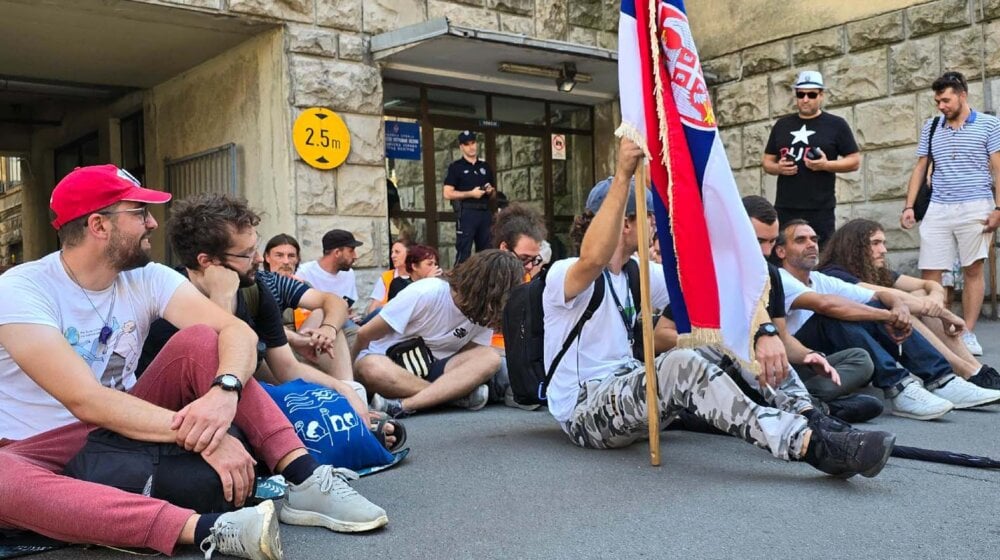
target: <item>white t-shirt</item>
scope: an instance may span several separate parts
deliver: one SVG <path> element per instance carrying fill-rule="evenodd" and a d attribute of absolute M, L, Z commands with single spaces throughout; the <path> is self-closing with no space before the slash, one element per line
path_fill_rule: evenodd
<path fill-rule="evenodd" d="M 317 261 L 310 261 L 301 265 L 296 272 L 296 276 L 309 284 L 314 288 L 322 291 L 332 293 L 340 297 L 349 299 L 353 302 L 358 300 L 358 292 L 356 282 L 355 273 L 353 269 L 332 274 L 323 269 Z"/>
<path fill-rule="evenodd" d="M 452 356 L 471 342 L 484 346 L 490 346 L 493 330 L 477 325 L 469 319 L 455 306 L 448 283 L 438 278 L 425 278 L 411 284 L 383 307 L 379 315 L 395 331 L 383 338 L 373 341 L 359 353 L 358 359 L 368 354 L 384 355 L 387 349 L 396 343 L 416 337 L 422 337 L 435 359 L 443 359 Z"/>
<path fill-rule="evenodd" d="M 112 286 L 100 292 L 87 291 L 90 301 L 84 296 L 83 289 L 68 276 L 56 252 L 41 259 L 17 266 L 0 276 L 0 324 L 20 323 L 50 326 L 59 330 L 79 356 L 86 362 L 102 385 L 119 390 L 130 390 L 136 381 L 135 370 L 151 322 L 160 317 L 175 291 L 186 279 L 174 270 L 156 263 L 120 274 Z M 76 420 L 66 408 L 28 377 L 14 361 L 6 350 L 0 345 L 0 438 L 23 439 L 71 423 Z M 99 335 L 114 300 L 110 323 L 113 332 L 106 346 L 99 343 Z"/>
<path fill-rule="evenodd" d="M 871 290 L 816 271 L 810 272 L 809 281 L 808 287 L 783 268 L 779 268 L 785 295 L 785 306 L 787 310 L 786 321 L 788 332 L 794 335 L 814 314 L 813 310 L 803 309 L 793 309 L 792 305 L 799 296 L 807 292 L 816 292 L 823 295 L 836 295 L 860 303 L 867 303 L 875 297 L 875 292 Z"/>
<path fill-rule="evenodd" d="M 632 300 L 627 276 L 623 273 L 610 275 L 610 285 L 606 284 L 603 301 L 564 355 L 555 372 L 548 388 L 548 406 L 552 415 L 561 422 L 568 420 L 577 404 L 580 386 L 587 380 L 604 377 L 634 360 L 628 340 L 628 332 L 612 296 L 612 288 L 628 314 L 634 317 L 638 312 L 638 307 Z M 571 258 L 558 261 L 552 265 L 546 276 L 546 285 L 543 296 L 544 327 L 545 331 L 544 362 L 547 369 L 561 349 L 569 333 L 585 311 L 593 293 L 593 284 L 571 300 L 565 301 L 565 280 L 568 268 L 579 259 Z M 662 267 L 654 263 L 650 268 L 651 303 L 653 307 L 664 308 L 669 302 Z"/>

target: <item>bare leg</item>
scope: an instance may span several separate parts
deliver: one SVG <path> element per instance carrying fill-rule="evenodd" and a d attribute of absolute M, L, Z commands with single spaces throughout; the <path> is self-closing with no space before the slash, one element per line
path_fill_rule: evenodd
<path fill-rule="evenodd" d="M 189 518 L 183 527 L 176 543 L 184 545 L 194 543 L 195 529 L 197 523 L 201 516 L 196 514 Z"/>
<path fill-rule="evenodd" d="M 969 331 L 974 331 L 975 326 L 981 311 L 985 291 L 984 266 L 984 260 L 979 260 L 972 264 L 963 268 L 963 273 L 965 284 L 962 294 L 963 316 Z"/>
<path fill-rule="evenodd" d="M 358 380 L 364 385 L 370 393 L 378 393 L 383 396 L 391 398 L 405 398 L 416 394 L 430 385 L 428 381 L 418 377 L 401 367 L 385 356 L 373 354 L 369 354 L 360 359 L 356 364 Z"/>

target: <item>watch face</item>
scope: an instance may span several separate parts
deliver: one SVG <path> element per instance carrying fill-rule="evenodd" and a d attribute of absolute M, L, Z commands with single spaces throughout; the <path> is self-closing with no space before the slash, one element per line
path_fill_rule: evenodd
<path fill-rule="evenodd" d="M 234 376 L 230 374 L 220 376 L 219 382 L 222 387 L 229 390 L 234 390 L 238 388 L 239 384 L 239 380 Z"/>

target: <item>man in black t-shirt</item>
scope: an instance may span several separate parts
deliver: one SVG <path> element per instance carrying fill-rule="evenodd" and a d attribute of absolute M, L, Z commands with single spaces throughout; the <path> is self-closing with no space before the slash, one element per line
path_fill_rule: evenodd
<path fill-rule="evenodd" d="M 820 108 L 824 99 L 824 85 L 822 75 L 816 71 L 804 71 L 799 74 L 794 86 L 798 113 L 780 118 L 771 130 L 764 152 L 762 164 L 766 173 L 777 176 L 777 193 L 774 205 L 778 213 L 779 222 L 783 224 L 792 219 L 803 219 L 809 222 L 817 233 L 822 246 L 835 230 L 836 174 L 854 171 L 860 167 L 859 149 L 848 124 L 843 118 L 824 112 Z"/>
<path fill-rule="evenodd" d="M 444 181 L 443 194 L 444 198 L 452 202 L 456 212 L 456 266 L 470 257 L 473 241 L 477 252 L 490 248 L 490 231 L 492 215 L 489 210 L 489 200 L 496 193 L 494 173 L 489 164 L 477 157 L 478 149 L 475 133 L 465 130 L 458 135 L 458 142 L 463 157 L 450 164 Z"/>

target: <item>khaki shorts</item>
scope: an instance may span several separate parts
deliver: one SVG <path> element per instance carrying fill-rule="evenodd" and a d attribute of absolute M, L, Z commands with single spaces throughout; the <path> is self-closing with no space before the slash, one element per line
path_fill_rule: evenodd
<path fill-rule="evenodd" d="M 983 232 L 985 221 L 995 206 L 991 198 L 957 203 L 943 203 L 931 202 L 924 218 L 919 227 L 920 237 L 920 246 L 918 267 L 922 270 L 951 270 L 957 255 L 962 267 L 967 267 L 979 260 L 987 258 L 991 235 Z"/>

